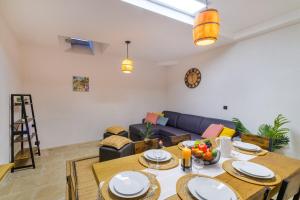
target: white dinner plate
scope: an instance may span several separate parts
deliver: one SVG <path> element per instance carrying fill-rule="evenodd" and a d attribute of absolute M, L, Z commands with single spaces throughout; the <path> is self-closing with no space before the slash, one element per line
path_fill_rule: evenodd
<path fill-rule="evenodd" d="M 173 157 L 172 156 L 169 152 L 162 150 L 156 149 L 152 149 L 154 150 L 149 150 L 145 152 L 144 153 L 144 157 L 149 160 L 152 161 L 156 162 L 156 161 L 160 162 L 164 162 L 169 160 Z M 160 157 L 158 158 L 156 158 L 156 152 L 159 151 L 160 151 Z"/>
<path fill-rule="evenodd" d="M 191 140 L 187 140 L 189 141 L 183 141 L 182 144 L 183 146 L 188 147 L 193 147 L 195 145 L 195 141 Z"/>
<path fill-rule="evenodd" d="M 167 155 L 166 155 L 165 151 L 154 149 L 156 150 L 149 150 L 144 153 L 145 156 L 151 159 L 156 159 L 161 160 L 165 159 Z M 159 152 L 159 154 L 156 153 Z"/>
<path fill-rule="evenodd" d="M 234 191 L 224 184 L 211 178 L 205 177 L 195 177 L 189 181 L 187 185 L 190 192 L 196 199 L 201 200 L 205 199 L 210 200 L 237 200 L 237 197 Z"/>
<path fill-rule="evenodd" d="M 234 161 L 233 163 L 232 161 L 232 166 L 237 170 L 242 173 L 247 174 L 245 175 L 251 176 L 256 178 L 269 179 L 273 178 L 275 175 L 273 171 L 266 167 L 262 166 L 262 165 L 247 161 Z"/>
<path fill-rule="evenodd" d="M 247 143 L 239 141 L 234 141 L 233 144 L 233 146 L 243 150 L 252 151 L 261 151 L 261 148 L 259 146 L 249 143 Z"/>
<path fill-rule="evenodd" d="M 115 175 L 110 181 L 109 184 L 109 188 L 111 192 L 115 195 L 119 197 L 126 198 L 133 198 L 138 197 L 146 193 L 148 190 L 150 186 L 150 182 L 148 178 L 148 177 L 141 173 L 132 171 L 125 171 Z"/>

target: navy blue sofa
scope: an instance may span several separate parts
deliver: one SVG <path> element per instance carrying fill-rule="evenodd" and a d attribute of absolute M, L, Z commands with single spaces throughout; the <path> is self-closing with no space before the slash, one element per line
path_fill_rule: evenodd
<path fill-rule="evenodd" d="M 211 124 L 222 124 L 227 127 L 235 129 L 235 124 L 231 121 L 225 120 L 205 117 L 186 114 L 182 114 L 177 112 L 167 111 L 163 111 L 164 115 L 169 119 L 167 125 L 165 126 L 158 125 L 154 125 L 153 130 L 154 133 L 151 138 L 159 138 L 163 141 L 165 146 L 170 146 L 170 136 L 176 136 L 184 134 L 190 133 L 192 140 L 201 139 L 201 135 L 207 128 Z M 132 141 L 137 141 L 142 140 L 141 135 L 140 137 L 139 132 L 145 130 L 145 123 L 135 124 L 129 126 L 130 137 Z"/>

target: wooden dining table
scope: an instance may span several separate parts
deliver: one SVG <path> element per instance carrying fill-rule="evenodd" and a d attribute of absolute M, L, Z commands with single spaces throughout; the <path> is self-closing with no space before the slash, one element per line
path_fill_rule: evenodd
<path fill-rule="evenodd" d="M 112 176 L 120 172 L 130 170 L 143 170 L 146 168 L 140 164 L 138 159 L 141 154 L 137 154 L 130 156 L 121 158 L 113 160 L 102 162 L 97 163 L 93 165 L 93 169 L 94 175 L 98 185 L 102 181 L 108 180 Z M 261 164 L 269 168 L 282 178 L 282 180 L 295 174 L 300 172 L 300 160 L 294 159 L 280 154 L 269 152 L 263 156 L 258 156 L 250 160 L 251 161 L 256 163 Z M 239 179 L 225 172 L 215 177 L 229 185 L 240 195 L 242 199 L 247 200 L 256 200 L 260 198 L 263 194 L 265 190 L 264 186 L 252 184 Z M 183 157 L 181 151 L 177 146 L 170 146 L 163 149 L 173 154 L 179 158 Z M 279 191 L 280 184 L 270 187 L 271 191 L 271 194 L 275 194 Z M 175 194 L 167 199 L 169 200 L 181 199 Z"/>

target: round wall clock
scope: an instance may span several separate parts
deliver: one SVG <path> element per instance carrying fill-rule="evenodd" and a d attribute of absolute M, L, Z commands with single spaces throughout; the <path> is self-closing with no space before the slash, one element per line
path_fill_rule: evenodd
<path fill-rule="evenodd" d="M 192 68 L 188 70 L 185 76 L 185 82 L 186 86 L 190 88 L 194 88 L 198 86 L 201 80 L 201 73 L 199 69 L 196 68 Z"/>

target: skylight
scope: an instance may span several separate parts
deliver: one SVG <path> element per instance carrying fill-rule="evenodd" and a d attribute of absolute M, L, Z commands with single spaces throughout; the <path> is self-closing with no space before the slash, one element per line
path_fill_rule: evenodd
<path fill-rule="evenodd" d="M 193 22 L 195 14 L 206 6 L 206 5 L 199 0 L 121 0 L 123 1 L 136 6 L 146 9 L 151 11 L 171 18 L 185 23 L 193 25 Z"/>
<path fill-rule="evenodd" d="M 182 12 L 189 15 L 193 16 L 200 10 L 205 7 L 205 3 L 204 5 L 202 2 L 195 0 L 149 0 L 151 1 L 158 4 L 169 7 Z"/>

